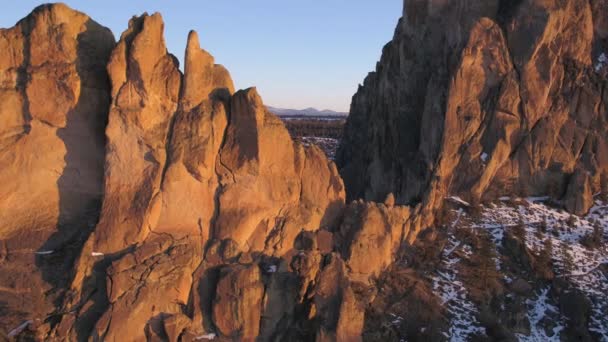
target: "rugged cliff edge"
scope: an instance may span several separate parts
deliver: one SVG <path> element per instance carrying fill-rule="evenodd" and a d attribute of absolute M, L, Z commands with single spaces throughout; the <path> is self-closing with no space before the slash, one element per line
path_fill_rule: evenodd
<path fill-rule="evenodd" d="M 549 195 L 559 200 L 573 213 L 584 214 L 591 208 L 593 195 L 608 187 L 607 105 L 605 52 L 607 47 L 606 2 L 599 0 L 549 1 L 484 1 L 480 2 L 412 0 L 405 1 L 404 12 L 392 42 L 385 46 L 381 60 L 353 98 L 351 112 L 337 157 L 349 199 L 383 200 L 393 192 L 398 204 L 422 204 L 429 212 L 439 207 L 446 196 L 459 195 L 476 202 L 513 194 Z"/>
<path fill-rule="evenodd" d="M 268 111 L 254 88 L 235 92 L 229 73 L 200 47 L 197 33 L 189 33 L 183 75 L 176 58 L 166 51 L 161 14 L 135 16 L 116 44 L 111 33 L 84 15 L 60 4 L 41 6 L 11 29 L 0 30 L 2 89 L 2 139 L 0 180 L 2 184 L 1 279 L 1 326 L 11 337 L 82 340 L 90 338 L 103 340 L 192 339 L 203 336 L 247 340 L 287 337 L 328 339 L 359 338 L 363 322 L 363 306 L 353 294 L 351 278 L 366 284 L 389 265 L 407 230 L 408 209 L 353 204 L 353 211 L 368 213 L 351 217 L 344 226 L 345 190 L 337 169 L 319 148 L 293 142 L 281 121 Z M 365 267 L 363 249 L 379 253 L 372 268 Z M 378 246 L 362 237 L 378 236 Z"/>
<path fill-rule="evenodd" d="M 408 1 L 393 41 L 386 46 L 380 63 L 356 94 L 336 166 L 318 147 L 295 143 L 280 120 L 268 112 L 255 88 L 235 91 L 229 72 L 201 47 L 196 31 L 188 36 L 183 73 L 165 45 L 161 14 L 134 16 L 117 42 L 109 30 L 63 4 L 41 5 L 12 28 L 0 31 L 0 332 L 19 340 L 117 340 L 186 341 L 213 339 L 224 341 L 357 341 L 404 337 L 444 339 L 444 323 L 457 316 L 437 291 L 456 291 L 437 278 L 429 278 L 436 270 L 445 279 L 456 279 L 455 265 L 479 250 L 487 256 L 467 267 L 486 270 L 496 257 L 481 242 L 491 238 L 458 232 L 448 238 L 442 229 L 421 231 L 441 222 L 452 227 L 471 220 L 460 207 L 456 218 L 450 210 L 438 213 L 446 197 L 457 195 L 474 202 L 515 194 L 552 195 L 573 213 L 585 214 L 594 203 L 593 196 L 608 186 L 607 106 L 608 32 L 605 1 Z M 509 275 L 530 276 L 541 263 L 522 239 L 507 232 L 504 244 L 508 258 L 525 259 L 532 272 L 515 266 Z M 520 317 L 499 317 L 512 335 L 519 330 Z M 585 320 L 578 319 L 567 333 L 589 335 Z M 474 301 L 504 285 L 492 278 Z M 596 207 L 581 227 L 588 230 L 603 208 Z M 596 252 L 590 260 L 600 272 L 604 253 Z M 551 228 L 558 245 L 571 237 Z M 434 269 L 428 269 L 426 257 L 439 260 Z M 579 302 L 578 291 L 563 306 Z M 505 333 L 479 329 L 487 337 Z M 553 278 L 552 271 L 543 270 L 541 278 Z M 395 313 L 409 311 L 405 320 Z M 389 324 L 379 322 L 392 315 Z"/>

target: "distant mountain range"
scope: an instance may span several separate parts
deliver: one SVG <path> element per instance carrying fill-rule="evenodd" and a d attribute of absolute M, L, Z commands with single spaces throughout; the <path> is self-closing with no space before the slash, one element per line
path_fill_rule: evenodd
<path fill-rule="evenodd" d="M 344 112 L 338 112 L 330 110 L 319 110 L 315 108 L 308 108 L 299 110 L 297 109 L 290 109 L 278 108 L 270 106 L 267 106 L 267 109 L 274 114 L 280 116 L 348 116 L 348 113 Z"/>

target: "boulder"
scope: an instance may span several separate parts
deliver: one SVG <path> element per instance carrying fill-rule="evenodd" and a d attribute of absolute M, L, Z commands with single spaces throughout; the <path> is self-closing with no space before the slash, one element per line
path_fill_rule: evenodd
<path fill-rule="evenodd" d="M 314 312 L 313 320 L 317 323 L 316 332 L 316 340 L 325 342 L 348 341 L 362 341 L 361 336 L 363 330 L 364 316 L 364 303 L 360 303 L 353 292 L 347 273 L 345 262 L 336 254 L 330 254 L 328 258 L 327 264 L 318 275 L 317 282 L 314 290 L 313 301 Z"/>
<path fill-rule="evenodd" d="M 222 270 L 217 287 L 213 304 L 213 321 L 219 332 L 224 336 L 242 341 L 254 341 L 259 333 L 261 308 L 264 294 L 264 286 L 261 280 L 261 274 L 258 265 L 254 264 L 249 266 L 230 266 Z"/>
<path fill-rule="evenodd" d="M 370 277 L 376 277 L 392 263 L 403 242 L 409 231 L 410 208 L 406 206 L 387 207 L 381 204 L 352 202 L 344 213 L 345 218 L 339 230 L 338 247 L 348 267 L 350 277 L 352 280 L 366 283 L 370 281 Z"/>

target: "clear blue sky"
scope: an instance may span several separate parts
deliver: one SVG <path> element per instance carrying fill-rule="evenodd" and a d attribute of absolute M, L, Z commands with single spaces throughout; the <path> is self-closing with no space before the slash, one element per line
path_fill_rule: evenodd
<path fill-rule="evenodd" d="M 390 40 L 402 11 L 403 0 L 160 0 L 65 0 L 66 4 L 91 16 L 94 20 L 111 29 L 117 39 L 126 27 L 130 17 L 145 12 L 161 12 L 165 22 L 165 37 L 169 50 L 182 61 L 188 32 L 192 29 L 198 31 L 202 47 L 214 55 L 217 63 L 225 65 L 230 71 L 238 89 L 256 85 L 266 104 L 279 107 L 294 108 L 316 107 L 320 109 L 347 111 L 353 94 L 368 72 L 374 69 L 384 44 Z M 0 14 L 0 27 L 10 27 L 44 1 L 28 0 L 15 0 L 4 6 Z"/>

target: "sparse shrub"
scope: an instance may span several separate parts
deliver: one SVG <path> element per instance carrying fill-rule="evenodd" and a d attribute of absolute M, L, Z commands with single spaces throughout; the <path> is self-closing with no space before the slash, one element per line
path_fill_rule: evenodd
<path fill-rule="evenodd" d="M 468 213 L 474 221 L 479 221 L 482 219 L 483 213 L 483 207 L 480 201 L 476 199 L 475 199 L 471 201 L 470 205 L 467 210 Z"/>
<path fill-rule="evenodd" d="M 574 227 L 576 225 L 577 221 L 576 217 L 574 215 L 570 215 L 568 219 L 567 219 L 565 223 L 570 227 Z"/>
<path fill-rule="evenodd" d="M 548 226 L 546 214 L 545 216 L 544 214 L 543 219 L 540 224 L 540 230 L 542 233 L 546 233 L 547 231 Z"/>
<path fill-rule="evenodd" d="M 526 226 L 524 221 L 522 217 L 520 215 L 518 222 L 512 229 L 512 233 L 514 237 L 515 237 L 523 243 L 525 244 L 526 240 Z"/>
<path fill-rule="evenodd" d="M 541 228 L 542 224 L 542 223 L 537 227 L 536 228 L 534 234 L 536 239 L 540 241 L 544 240 L 543 239 L 543 229 Z"/>
<path fill-rule="evenodd" d="M 455 236 L 456 236 L 458 240 L 462 241 L 464 244 L 468 244 L 472 246 L 476 246 L 479 244 L 479 240 L 478 236 L 473 229 L 467 227 L 463 227 L 455 231 Z"/>
<path fill-rule="evenodd" d="M 594 226 L 594 236 L 600 243 L 603 242 L 604 234 L 604 228 L 601 224 L 600 222 L 596 222 Z"/>
<path fill-rule="evenodd" d="M 547 237 L 543 242 L 543 244 L 538 254 L 537 259 L 535 265 L 535 270 L 538 275 L 542 278 L 546 280 L 550 280 L 554 277 L 552 256 L 553 252 L 553 243 L 551 238 Z"/>
<path fill-rule="evenodd" d="M 567 273 L 572 273 L 574 269 L 574 262 L 573 257 L 566 243 L 562 243 L 561 245 L 561 249 L 563 265 L 564 271 Z"/>
<path fill-rule="evenodd" d="M 453 212 L 450 210 L 449 206 L 444 204 L 436 213 L 435 216 L 435 226 L 438 227 L 447 226 L 451 223 L 454 218 Z"/>
<path fill-rule="evenodd" d="M 586 247 L 590 249 L 594 249 L 598 248 L 603 245 L 604 233 L 604 228 L 599 222 L 595 222 L 593 231 L 586 235 L 582 238 L 581 243 Z"/>
<path fill-rule="evenodd" d="M 467 286 L 472 297 L 482 301 L 489 300 L 493 293 L 497 292 L 501 286 L 501 273 L 497 268 L 496 261 L 497 255 L 495 246 L 491 239 L 485 234 L 477 234 L 477 243 L 473 246 L 474 252 L 465 264 L 469 266 L 462 270 L 463 274 L 463 281 Z"/>
<path fill-rule="evenodd" d="M 494 287 L 496 282 L 501 278 L 501 274 L 497 268 L 495 260 L 497 256 L 494 245 L 488 237 L 484 236 L 479 236 L 477 256 L 475 259 L 477 280 L 481 290 L 489 290 Z"/>
<path fill-rule="evenodd" d="M 547 237 L 543 242 L 543 246 L 539 254 L 538 259 L 539 264 L 547 266 L 551 266 L 552 265 L 553 243 L 551 238 Z"/>
<path fill-rule="evenodd" d="M 506 202 L 505 203 L 508 207 L 513 208 L 517 208 L 518 206 L 518 202 L 515 196 L 511 196 L 509 200 Z"/>

